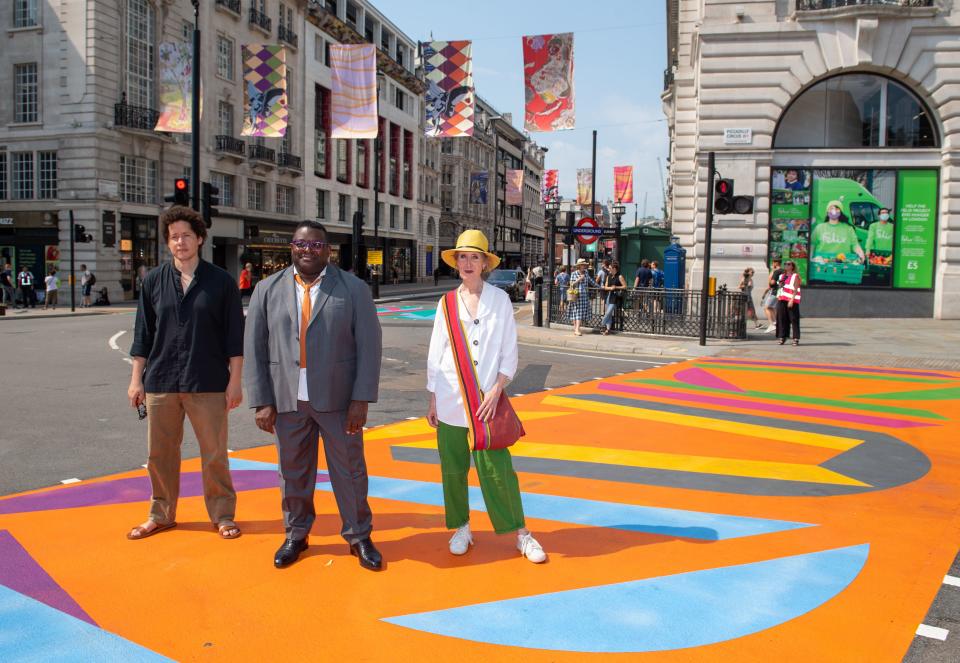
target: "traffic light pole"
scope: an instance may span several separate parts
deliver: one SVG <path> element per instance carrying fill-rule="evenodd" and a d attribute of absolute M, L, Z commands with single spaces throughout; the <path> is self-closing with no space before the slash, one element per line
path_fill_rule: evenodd
<path fill-rule="evenodd" d="M 192 208 L 199 212 L 201 208 L 200 199 L 201 178 L 199 173 L 200 169 L 200 49 L 201 34 L 199 27 L 199 0 L 192 0 L 194 8 L 195 20 L 193 35 L 192 60 L 192 95 L 191 110 L 192 114 L 191 125 L 192 133 L 191 144 L 192 154 L 190 178 L 192 182 Z"/>
<path fill-rule="evenodd" d="M 75 278 L 75 227 L 73 210 L 69 210 L 70 236 L 70 277 L 69 281 L 71 286 L 71 313 L 75 312 L 76 287 Z"/>
<path fill-rule="evenodd" d="M 708 155 L 706 218 L 702 283 L 700 303 L 700 330 L 699 346 L 706 346 L 707 315 L 709 300 L 709 283 L 713 219 L 714 215 L 714 189 L 715 167 L 715 153 L 711 151 Z"/>
<path fill-rule="evenodd" d="M 548 313 L 545 325 L 548 329 L 550 326 L 550 319 L 553 311 L 554 299 L 554 274 L 556 267 L 556 228 L 558 211 L 554 211 L 551 215 L 549 231 L 549 259 L 545 268 L 547 273 L 543 276 L 547 288 L 548 306 Z"/>

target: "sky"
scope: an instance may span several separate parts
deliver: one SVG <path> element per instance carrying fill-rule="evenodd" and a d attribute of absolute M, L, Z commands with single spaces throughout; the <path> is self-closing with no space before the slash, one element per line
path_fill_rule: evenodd
<path fill-rule="evenodd" d="M 668 132 L 660 101 L 666 57 L 665 3 L 660 0 L 561 0 L 535 2 L 498 0 L 429 2 L 422 0 L 374 0 L 375 7 L 414 41 L 471 39 L 475 90 L 502 113 L 512 113 L 514 126 L 522 130 L 524 109 L 522 36 L 574 31 L 574 59 L 576 130 L 534 133 L 530 136 L 547 150 L 545 169 L 559 169 L 560 194 L 567 200 L 576 197 L 576 169 L 591 167 L 592 130 L 597 129 L 597 202 L 613 197 L 613 166 L 634 165 L 634 198 L 640 217 L 644 217 L 644 199 L 646 193 L 646 215 L 660 217 L 663 195 L 657 156 L 665 168 L 668 151 Z M 623 225 L 632 224 L 635 208 L 628 204 Z"/>

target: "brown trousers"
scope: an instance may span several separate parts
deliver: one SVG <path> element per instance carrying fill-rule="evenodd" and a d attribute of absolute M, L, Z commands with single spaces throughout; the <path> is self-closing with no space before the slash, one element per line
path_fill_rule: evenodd
<path fill-rule="evenodd" d="M 206 393 L 146 393 L 148 432 L 148 447 L 149 457 L 147 467 L 152 487 L 150 519 L 159 524 L 174 523 L 180 488 L 181 447 L 184 427 L 184 416 L 188 417 L 198 440 L 201 454 L 203 491 L 206 506 L 210 519 L 215 525 L 234 524 L 236 497 L 229 469 L 227 450 L 227 414 L 226 401 L 224 392 Z"/>

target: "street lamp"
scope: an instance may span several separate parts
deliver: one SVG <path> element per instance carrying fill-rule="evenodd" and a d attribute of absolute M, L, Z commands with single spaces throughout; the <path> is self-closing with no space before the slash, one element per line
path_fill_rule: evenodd
<path fill-rule="evenodd" d="M 612 206 L 611 211 L 616 220 L 616 252 L 617 262 L 622 264 L 622 251 L 621 247 L 622 241 L 621 235 L 622 231 L 622 217 L 625 213 L 626 209 L 622 202 L 618 201 Z"/>
<path fill-rule="evenodd" d="M 561 206 L 561 198 L 558 194 L 545 204 L 545 209 L 550 221 L 548 238 L 549 246 L 549 259 L 546 266 L 547 273 L 545 276 L 545 283 L 547 287 L 548 305 L 548 312 L 547 325 L 549 328 L 550 322 L 550 317 L 554 309 L 554 273 L 556 266 L 556 225 L 557 219 Z M 538 313 L 537 322 L 537 326 L 541 326 L 542 322 L 541 315 L 542 317 L 541 308 L 538 302 L 534 310 Z"/>
<path fill-rule="evenodd" d="M 492 115 L 482 110 L 478 117 L 478 125 L 481 130 L 488 135 L 493 135 L 494 139 L 494 174 L 495 178 L 494 187 L 494 212 L 493 235 L 493 252 L 497 254 L 498 243 L 497 198 L 499 187 L 499 135 L 493 121 L 503 119 L 502 115 Z M 503 208 L 504 222 L 505 227 L 505 209 L 506 205 L 505 194 L 505 188 L 506 184 L 504 181 L 504 204 Z M 504 252 L 506 248 L 506 241 L 504 237 Z"/>

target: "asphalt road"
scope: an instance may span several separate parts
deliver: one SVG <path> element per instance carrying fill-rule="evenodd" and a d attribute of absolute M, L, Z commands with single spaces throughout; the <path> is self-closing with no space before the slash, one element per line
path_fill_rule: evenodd
<path fill-rule="evenodd" d="M 125 401 L 130 372 L 127 354 L 132 338 L 133 317 L 132 313 L 96 316 L 2 321 L 0 325 L 0 373 L 5 386 L 0 403 L 0 495 L 50 486 L 71 478 L 86 479 L 137 468 L 146 462 L 146 426 Z M 387 317 L 382 318 L 384 345 L 380 401 L 370 407 L 370 426 L 424 415 L 428 401 L 424 387 L 426 356 L 432 323 L 426 319 Z M 675 361 L 667 358 L 577 352 L 521 345 L 520 368 L 507 393 L 524 394 L 618 373 L 645 369 Z M 243 405 L 230 416 L 229 448 L 240 449 L 272 443 L 273 438 L 255 428 L 252 411 Z M 185 459 L 199 455 L 196 439 L 187 425 L 183 449 Z M 430 306 L 423 301 L 393 304 L 399 309 Z"/>

